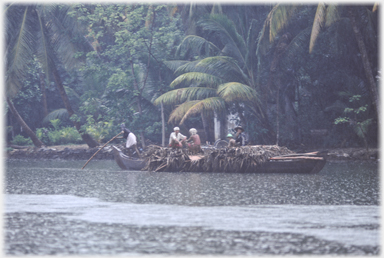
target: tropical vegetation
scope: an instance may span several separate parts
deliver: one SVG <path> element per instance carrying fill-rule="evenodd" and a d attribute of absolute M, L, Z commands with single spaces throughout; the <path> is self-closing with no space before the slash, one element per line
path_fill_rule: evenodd
<path fill-rule="evenodd" d="M 310 147 L 328 147 L 377 146 L 380 111 L 378 87 L 380 77 L 378 51 L 378 5 L 370 3 L 357 5 L 315 4 L 191 4 L 187 3 L 171 4 L 105 4 L 74 4 L 7 4 L 5 9 L 6 105 L 7 143 L 16 144 L 32 144 L 36 146 L 63 144 L 86 144 L 90 147 L 97 146 L 119 133 L 121 122 L 135 133 L 142 147 L 152 143 L 163 144 L 174 126 L 180 126 L 183 134 L 187 134 L 190 127 L 196 127 L 204 142 L 217 140 L 214 130 L 217 125 L 214 121 L 220 121 L 220 138 L 224 139 L 236 124 L 244 127 L 252 144 L 278 144 L 293 148 Z"/>

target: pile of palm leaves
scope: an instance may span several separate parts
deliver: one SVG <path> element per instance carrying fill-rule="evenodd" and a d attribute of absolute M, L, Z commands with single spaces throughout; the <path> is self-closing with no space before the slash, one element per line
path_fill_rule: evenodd
<path fill-rule="evenodd" d="M 142 155 L 147 161 L 147 166 L 142 170 L 153 171 L 166 171 L 170 172 L 183 171 L 187 171 L 183 168 L 191 161 L 188 155 L 187 150 L 183 149 L 175 149 L 166 147 L 166 148 L 161 147 L 154 145 L 150 145 L 147 149 Z"/>
<path fill-rule="evenodd" d="M 273 145 L 255 145 L 253 146 L 246 146 L 235 148 L 223 148 L 219 149 L 213 148 L 205 148 L 203 156 L 199 159 L 195 160 L 190 158 L 187 150 L 180 149 L 164 148 L 157 146 L 149 146 L 145 154 L 148 160 L 146 168 L 143 170 L 161 172 L 159 171 L 176 172 L 174 171 L 186 172 L 254 172 L 255 169 L 270 158 L 276 156 L 295 153 L 284 147 Z"/>

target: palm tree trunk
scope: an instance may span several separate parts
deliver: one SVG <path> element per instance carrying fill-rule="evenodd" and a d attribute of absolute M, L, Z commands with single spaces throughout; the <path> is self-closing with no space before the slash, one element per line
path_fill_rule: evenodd
<path fill-rule="evenodd" d="M 140 117 L 142 116 L 141 98 L 141 92 L 139 88 L 138 84 L 136 80 L 133 64 L 132 60 L 131 63 L 131 68 L 132 74 L 134 78 L 134 88 L 139 92 L 140 92 L 139 96 L 137 98 L 137 105 Z M 146 147 L 145 144 L 145 140 L 144 135 L 142 130 L 140 133 L 141 142 L 143 149 Z"/>
<path fill-rule="evenodd" d="M 11 100 L 7 97 L 6 96 L 6 100 L 8 105 L 11 112 L 15 117 L 16 119 L 23 129 L 31 139 L 34 145 L 39 148 L 43 146 L 45 144 L 38 139 L 36 135 L 29 127 L 22 118 L 14 106 Z"/>
<path fill-rule="evenodd" d="M 209 130 L 206 119 L 203 113 L 201 113 L 201 117 L 204 131 L 206 136 L 206 142 L 209 142 Z"/>
<path fill-rule="evenodd" d="M 70 117 L 75 114 L 71 106 L 63 85 L 61 79 L 55 66 L 52 69 L 53 75 L 62 99 Z M 74 124 L 76 128 L 79 132 L 82 138 L 87 145 L 91 148 L 97 147 L 99 145 L 98 142 L 93 139 L 89 134 L 80 132 L 80 127 L 81 129 L 80 123 L 74 120 Z"/>
<path fill-rule="evenodd" d="M 161 102 L 161 111 L 162 127 L 162 145 L 164 148 L 165 144 L 165 120 L 164 111 L 163 102 Z"/>
<path fill-rule="evenodd" d="M 39 72 L 40 83 L 41 87 L 42 96 L 43 108 L 44 117 L 48 115 L 48 111 L 46 95 L 46 90 L 44 76 L 42 72 Z"/>
<path fill-rule="evenodd" d="M 372 101 L 373 101 L 376 112 L 378 118 L 379 120 L 380 114 L 380 110 L 379 95 L 377 89 L 376 83 L 374 78 L 372 70 L 368 56 L 366 48 L 361 31 L 360 30 L 357 23 L 355 13 L 353 7 L 349 7 L 348 10 L 349 15 L 354 33 L 355 37 L 357 41 L 362 60 L 363 65 L 366 77 L 367 77 L 368 81 L 369 89 Z"/>
<path fill-rule="evenodd" d="M 278 85 L 277 89 L 276 104 L 276 144 L 278 147 L 279 143 L 279 136 L 280 126 L 279 122 L 280 114 L 280 105 L 279 101 L 280 95 L 279 97 L 280 90 L 279 92 L 280 87 Z"/>

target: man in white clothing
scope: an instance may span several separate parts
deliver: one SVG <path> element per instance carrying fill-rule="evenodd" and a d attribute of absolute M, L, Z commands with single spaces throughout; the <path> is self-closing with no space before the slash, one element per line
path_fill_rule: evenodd
<path fill-rule="evenodd" d="M 169 146 L 173 148 L 181 148 L 183 147 L 182 143 L 186 140 L 187 137 L 183 135 L 178 131 L 180 131 L 179 127 L 175 127 L 174 130 L 175 131 L 170 134 L 169 142 Z"/>
<path fill-rule="evenodd" d="M 121 129 L 123 133 L 123 138 L 125 138 L 127 139 L 126 144 L 126 148 L 128 149 L 132 147 L 134 147 L 134 148 L 139 156 L 140 158 L 141 156 L 139 150 L 137 148 L 137 142 L 136 137 L 130 130 L 126 128 L 124 123 L 121 124 Z"/>

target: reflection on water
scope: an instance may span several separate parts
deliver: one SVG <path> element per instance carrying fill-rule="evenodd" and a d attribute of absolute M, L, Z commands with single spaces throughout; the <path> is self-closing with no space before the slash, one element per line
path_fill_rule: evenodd
<path fill-rule="evenodd" d="M 20 213 L 24 212 L 37 213 L 72 213 L 67 218 L 84 220 L 88 222 L 101 223 L 114 223 L 141 226 L 167 226 L 190 227 L 201 227 L 218 230 L 239 231 L 283 232 L 310 235 L 331 241 L 336 241 L 351 245 L 378 245 L 378 225 L 379 211 L 378 206 L 353 206 L 349 205 L 335 206 L 276 205 L 240 206 L 199 207 L 148 204 L 114 203 L 100 201 L 94 198 L 84 198 L 62 195 L 7 195 L 6 200 L 6 213 Z"/>
<path fill-rule="evenodd" d="M 93 161 L 82 171 L 85 161 L 12 161 L 7 162 L 5 182 L 7 225 L 6 249 L 8 254 L 26 254 L 30 253 L 47 254 L 54 252 L 60 254 L 84 253 L 89 254 L 132 254 L 136 253 L 203 254 L 377 254 L 379 245 L 379 181 L 377 164 L 361 162 L 328 163 L 320 173 L 315 175 L 289 174 L 242 174 L 220 173 L 160 173 L 133 171 L 121 171 L 113 161 Z M 28 243 L 42 234 L 33 224 L 49 224 L 52 219 L 54 226 L 43 226 L 45 234 L 59 242 L 63 240 L 56 232 L 66 230 L 70 233 L 80 225 L 87 236 L 81 253 L 76 246 L 48 245 L 44 242 L 34 243 L 29 251 L 16 243 Z M 122 228 L 133 238 L 123 245 L 117 238 L 111 250 L 100 247 Z M 176 230 L 180 234 L 177 240 L 169 240 L 163 230 Z M 91 230 L 91 224 L 103 229 L 105 236 L 100 236 Z M 237 246 L 235 241 L 245 242 L 252 247 Z M 245 234 L 253 234 L 252 240 L 241 238 Z M 193 241 L 195 233 L 200 235 L 199 243 Z M 164 247 L 164 241 L 171 241 L 174 245 Z M 97 248 L 88 241 L 98 242 Z M 210 240 L 214 242 L 216 247 L 212 248 Z M 230 245 L 224 245 L 225 241 L 231 241 Z M 144 244 L 131 245 L 137 241 Z M 39 250 L 40 246 L 45 246 L 45 250 Z M 120 251 L 120 244 L 125 247 Z"/>

